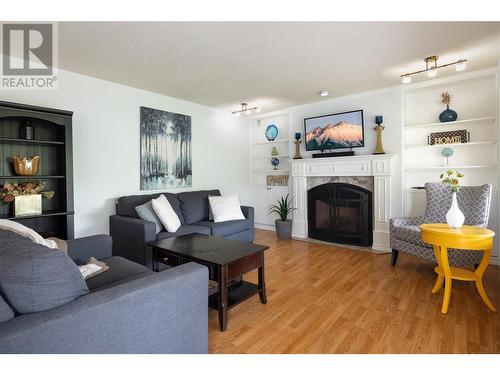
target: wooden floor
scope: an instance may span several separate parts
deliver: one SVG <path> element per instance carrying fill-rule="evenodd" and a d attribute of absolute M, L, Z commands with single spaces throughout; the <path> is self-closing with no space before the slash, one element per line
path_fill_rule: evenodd
<path fill-rule="evenodd" d="M 500 353 L 500 313 L 491 313 L 477 294 L 474 283 L 454 281 L 449 311 L 446 316 L 440 313 L 443 292 L 431 294 L 435 278 L 432 264 L 404 254 L 400 254 L 397 267 L 390 267 L 390 254 L 379 255 L 320 244 L 293 240 L 278 240 L 272 231 L 257 230 L 255 243 L 270 245 L 266 255 L 267 305 L 261 305 L 257 295 L 230 310 L 227 331 L 219 332 L 217 324 L 217 312 L 209 311 L 209 349 L 211 353 Z M 490 265 L 485 275 L 485 288 L 496 307 L 500 309 L 500 267 Z M 257 274 L 249 273 L 246 279 L 256 282 Z"/>

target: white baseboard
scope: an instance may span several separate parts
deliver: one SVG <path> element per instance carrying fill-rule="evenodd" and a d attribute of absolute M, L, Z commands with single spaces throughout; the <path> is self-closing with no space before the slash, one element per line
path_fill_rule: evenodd
<path fill-rule="evenodd" d="M 254 224 L 254 228 L 261 229 L 265 230 L 274 231 L 275 229 L 274 225 L 263 224 L 255 223 Z"/>

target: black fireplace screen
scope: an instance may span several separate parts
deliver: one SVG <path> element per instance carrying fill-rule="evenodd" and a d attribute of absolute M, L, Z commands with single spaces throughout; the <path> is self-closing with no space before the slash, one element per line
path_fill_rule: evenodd
<path fill-rule="evenodd" d="M 327 183 L 313 188 L 308 191 L 308 234 L 310 238 L 331 242 L 364 246 L 372 246 L 372 193 L 365 189 L 354 185 L 342 183 Z"/>

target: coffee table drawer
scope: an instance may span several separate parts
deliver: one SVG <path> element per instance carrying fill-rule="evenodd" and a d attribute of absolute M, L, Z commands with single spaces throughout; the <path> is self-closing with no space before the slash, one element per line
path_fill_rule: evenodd
<path fill-rule="evenodd" d="M 173 267 L 177 266 L 181 264 L 181 260 L 180 257 L 174 255 L 163 253 L 158 253 L 158 261 L 162 263 Z"/>

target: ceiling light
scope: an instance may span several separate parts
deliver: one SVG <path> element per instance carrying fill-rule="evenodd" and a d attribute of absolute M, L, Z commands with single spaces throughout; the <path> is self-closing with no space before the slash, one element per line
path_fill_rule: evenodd
<path fill-rule="evenodd" d="M 249 115 L 251 114 L 253 110 L 255 110 L 260 113 L 260 109 L 257 107 L 253 107 L 249 108 L 247 103 L 241 103 L 241 108 L 242 109 L 233 111 L 232 114 L 236 116 L 237 117 L 242 113 L 246 113 L 244 114 Z"/>
<path fill-rule="evenodd" d="M 324 90 L 320 92 L 319 91 L 319 95 L 322 97 L 327 97 L 329 95 L 329 91 Z"/>
<path fill-rule="evenodd" d="M 426 65 L 425 69 L 403 74 L 400 76 L 403 83 L 411 83 L 411 76 L 422 73 L 426 73 L 428 77 L 432 78 L 437 76 L 437 71 L 439 69 L 455 65 L 456 71 L 462 71 L 466 69 L 466 59 L 461 59 L 454 62 L 449 63 L 441 65 L 437 63 L 439 56 L 430 56 L 423 59 Z"/>
<path fill-rule="evenodd" d="M 412 80 L 411 76 L 406 75 L 402 77 L 402 83 L 407 84 L 411 83 L 412 81 Z"/>
<path fill-rule="evenodd" d="M 437 69 L 433 67 L 426 71 L 428 72 L 426 73 L 428 77 L 432 78 L 437 76 Z"/>
<path fill-rule="evenodd" d="M 467 66 L 466 65 L 466 60 L 459 60 L 459 61 L 455 66 L 456 71 L 461 71 L 465 70 Z"/>
<path fill-rule="evenodd" d="M 260 107 L 256 107 L 255 111 L 257 112 L 255 113 L 260 113 L 261 112 L 261 108 Z"/>

